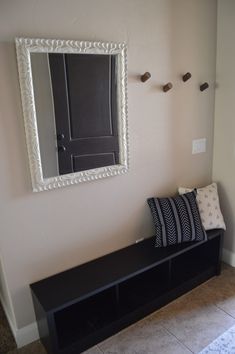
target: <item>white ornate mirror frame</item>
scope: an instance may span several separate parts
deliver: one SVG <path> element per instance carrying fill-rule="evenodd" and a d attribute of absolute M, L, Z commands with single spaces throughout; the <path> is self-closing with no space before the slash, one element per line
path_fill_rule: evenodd
<path fill-rule="evenodd" d="M 117 43 L 95 42 L 66 40 L 44 39 L 16 38 L 16 46 L 18 65 L 24 120 L 32 184 L 34 192 L 49 190 L 79 183 L 122 174 L 128 171 L 129 164 L 128 161 L 128 141 L 127 118 L 127 57 L 126 53 L 127 49 L 125 43 Z M 42 163 L 41 159 L 39 141 L 33 84 L 31 62 L 31 53 L 63 53 L 96 54 L 117 55 L 117 90 L 118 124 L 119 146 L 120 151 L 119 164 L 68 174 L 46 178 L 43 177 Z"/>

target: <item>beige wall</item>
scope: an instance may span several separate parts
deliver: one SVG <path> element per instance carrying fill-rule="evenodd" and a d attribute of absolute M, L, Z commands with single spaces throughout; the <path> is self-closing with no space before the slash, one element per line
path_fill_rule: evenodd
<path fill-rule="evenodd" d="M 234 0 L 218 0 L 218 19 L 217 62 L 217 85 L 215 111 L 215 132 L 214 151 L 213 174 L 213 178 L 220 183 L 221 205 L 224 213 L 227 229 L 224 245 L 229 252 L 225 254 L 227 260 L 235 266 L 235 222 L 234 218 L 235 212 L 235 98 L 234 94 L 235 90 L 235 72 L 234 68 L 235 62 L 235 46 L 234 42 L 235 24 L 235 4 Z"/>
<path fill-rule="evenodd" d="M 0 184 L 0 218 L 1 230 L 0 251 L 3 256 L 6 278 L 14 308 L 18 329 L 34 321 L 34 314 L 28 285 L 32 282 L 127 245 L 139 238 L 152 235 L 153 231 L 151 218 L 145 198 L 155 195 L 161 196 L 174 193 L 178 185 L 192 186 L 205 184 L 211 181 L 213 130 L 216 35 L 216 0 L 44 0 L 40 1 L 22 0 L 0 0 L 0 7 L 0 159 L 1 163 Z M 32 194 L 23 124 L 14 42 L 15 36 L 116 41 L 126 41 L 128 45 L 128 81 L 130 156 L 130 172 L 125 175 L 43 193 Z M 207 137 L 207 153 L 198 155 L 191 155 L 192 138 Z M 145 85 L 140 82 L 139 74 L 149 70 L 153 76 Z M 171 80 L 175 87 L 167 94 L 162 92 L 161 85 Z M 207 80 L 211 85 L 210 89 L 201 94 L 197 86 Z M 193 76 L 189 82 L 183 83 L 180 76 L 190 70 Z"/>

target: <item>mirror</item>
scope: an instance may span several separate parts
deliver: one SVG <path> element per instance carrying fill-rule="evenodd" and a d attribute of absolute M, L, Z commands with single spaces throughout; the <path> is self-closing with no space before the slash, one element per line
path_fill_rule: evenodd
<path fill-rule="evenodd" d="M 41 191 L 117 175 L 127 172 L 128 168 L 127 100 L 126 44 L 122 43 L 110 43 L 18 38 L 16 42 L 17 57 L 27 143 L 33 191 Z"/>

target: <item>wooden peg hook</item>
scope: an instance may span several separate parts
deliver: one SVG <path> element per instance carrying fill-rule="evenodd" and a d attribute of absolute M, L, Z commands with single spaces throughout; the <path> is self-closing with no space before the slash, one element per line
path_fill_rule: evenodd
<path fill-rule="evenodd" d="M 163 91 L 166 92 L 170 90 L 170 88 L 171 90 L 173 86 L 171 82 L 169 82 L 163 86 Z"/>
<path fill-rule="evenodd" d="M 182 80 L 185 82 L 191 78 L 192 76 L 190 72 L 188 72 L 182 76 Z"/>
<path fill-rule="evenodd" d="M 209 84 L 206 82 L 201 85 L 200 86 L 200 91 L 203 91 L 209 88 Z"/>
<path fill-rule="evenodd" d="M 145 72 L 142 76 L 141 74 L 141 80 L 142 82 L 146 82 L 147 80 L 151 78 L 151 74 L 149 72 Z"/>

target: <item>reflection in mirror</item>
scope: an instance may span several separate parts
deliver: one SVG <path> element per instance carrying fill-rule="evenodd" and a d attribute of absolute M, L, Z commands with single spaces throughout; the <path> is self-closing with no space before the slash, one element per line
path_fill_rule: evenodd
<path fill-rule="evenodd" d="M 48 177 L 92 169 L 104 166 L 119 164 L 119 149 L 117 128 L 116 91 L 116 74 L 115 55 L 64 54 L 46 53 L 31 53 L 32 72 L 35 102 L 43 176 Z"/>
<path fill-rule="evenodd" d="M 27 143 L 28 147 L 33 188 L 37 191 L 60 187 L 67 185 L 125 173 L 128 169 L 128 160 L 126 82 L 126 44 L 51 40 L 23 39 L 17 39 L 16 44 L 22 97 Z"/>
<path fill-rule="evenodd" d="M 31 58 L 32 72 L 36 114 L 38 130 L 40 150 L 43 174 L 43 177 L 46 178 L 59 175 L 58 158 L 56 139 L 56 128 L 55 123 L 53 99 L 49 68 L 48 63 L 48 55 L 45 53 L 32 53 Z"/>

